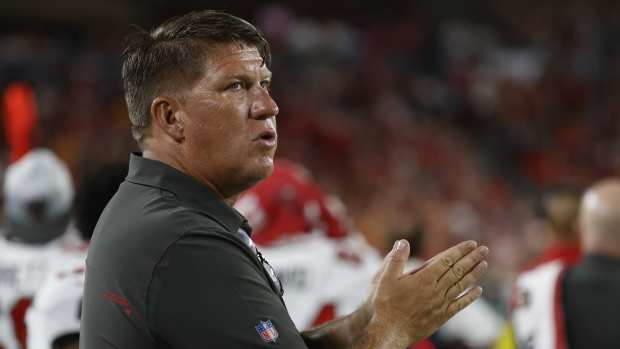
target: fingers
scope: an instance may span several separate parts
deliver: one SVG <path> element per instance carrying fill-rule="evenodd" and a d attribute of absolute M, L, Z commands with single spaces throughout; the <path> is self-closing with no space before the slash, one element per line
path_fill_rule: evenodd
<path fill-rule="evenodd" d="M 479 263 L 488 255 L 489 251 L 486 246 L 480 246 L 460 259 L 438 279 L 438 286 L 442 289 L 448 289 L 459 282 L 463 278 Z"/>
<path fill-rule="evenodd" d="M 422 265 L 421 265 L 408 272 L 408 275 L 412 275 L 422 270 L 427 267 L 432 260 L 433 259 L 425 261 Z"/>
<path fill-rule="evenodd" d="M 385 257 L 384 262 L 385 266 L 381 278 L 393 279 L 397 279 L 402 276 L 404 269 L 409 257 L 410 249 L 409 243 L 405 240 L 397 240 L 391 252 Z"/>
<path fill-rule="evenodd" d="M 475 284 L 482 276 L 486 271 L 488 266 L 486 261 L 482 261 L 475 266 L 473 270 L 466 274 L 462 279 L 452 286 L 446 291 L 446 298 L 451 301 L 457 297 L 467 289 Z"/>
<path fill-rule="evenodd" d="M 447 318 L 450 318 L 463 309 L 472 303 L 481 296 L 482 292 L 482 287 L 478 286 L 469 290 L 463 295 L 448 305 L 446 312 Z"/>
<path fill-rule="evenodd" d="M 437 279 L 444 275 L 454 264 L 477 247 L 477 243 L 474 241 L 466 241 L 458 244 L 442 252 L 434 257 L 430 262 L 428 267 L 431 273 L 437 275 Z"/>

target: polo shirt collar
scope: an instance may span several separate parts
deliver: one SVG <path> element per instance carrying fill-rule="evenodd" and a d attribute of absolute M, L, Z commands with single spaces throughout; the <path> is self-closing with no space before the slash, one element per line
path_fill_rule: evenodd
<path fill-rule="evenodd" d="M 226 227 L 230 232 L 237 232 L 240 228 L 250 235 L 251 231 L 246 219 L 238 212 L 227 204 L 217 193 L 207 186 L 203 185 L 192 177 L 160 161 L 144 158 L 140 153 L 132 153 L 130 157 L 128 174 L 126 180 L 135 183 L 160 188 L 176 195 L 179 200 L 199 209 L 210 217 Z"/>

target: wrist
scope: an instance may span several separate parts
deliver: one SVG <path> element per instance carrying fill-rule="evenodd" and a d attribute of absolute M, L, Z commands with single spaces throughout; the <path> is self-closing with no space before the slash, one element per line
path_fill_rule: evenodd
<path fill-rule="evenodd" d="M 380 348 L 407 348 L 413 341 L 408 334 L 408 331 L 402 328 L 403 324 L 395 323 L 393 319 L 379 316 L 377 314 L 373 314 L 370 318 L 366 327 L 365 335 L 377 338 L 382 338 L 381 342 L 386 343 Z"/>
<path fill-rule="evenodd" d="M 359 328 L 365 328 L 369 324 L 374 313 L 372 307 L 368 301 L 366 301 L 355 311 L 350 315 L 353 319 L 353 321 L 357 324 Z"/>

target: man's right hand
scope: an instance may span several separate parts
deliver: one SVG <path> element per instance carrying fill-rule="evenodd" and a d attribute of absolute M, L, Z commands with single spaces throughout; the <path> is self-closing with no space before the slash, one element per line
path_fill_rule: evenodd
<path fill-rule="evenodd" d="M 406 240 L 398 240 L 391 252 L 386 256 L 380 269 L 375 276 L 370 293 L 363 307 L 369 319 L 366 333 L 375 339 L 382 338 L 382 348 L 403 348 L 429 336 L 454 315 L 477 299 L 482 294 L 482 288 L 475 285 L 488 268 L 485 259 L 489 252 L 486 246 L 477 247 L 476 241 L 465 241 L 435 256 L 422 267 L 411 273 L 404 273 L 404 268 L 409 257 L 410 247 Z"/>

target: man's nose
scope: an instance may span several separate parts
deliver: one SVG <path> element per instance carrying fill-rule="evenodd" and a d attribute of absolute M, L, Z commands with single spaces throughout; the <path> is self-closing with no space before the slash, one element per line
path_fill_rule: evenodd
<path fill-rule="evenodd" d="M 250 109 L 250 117 L 254 119 L 264 119 L 274 117 L 279 113 L 279 109 L 276 103 L 271 96 L 267 90 L 263 88 L 258 88 L 255 93 L 255 97 Z"/>

